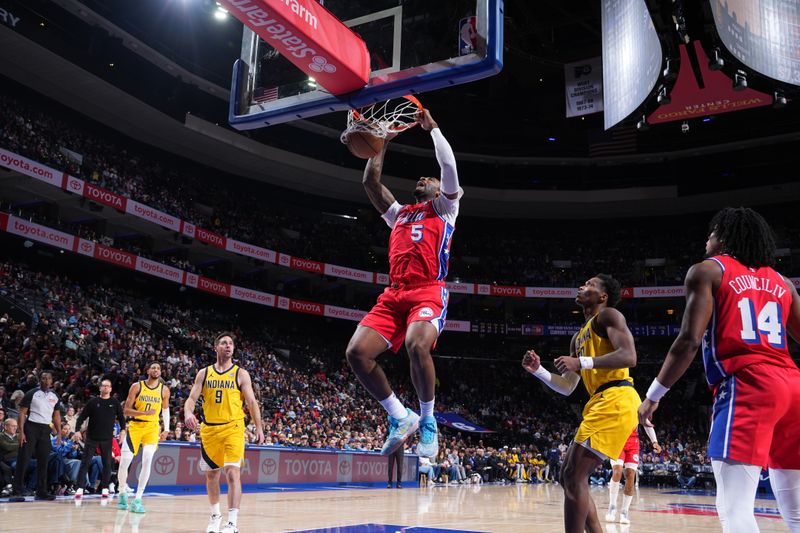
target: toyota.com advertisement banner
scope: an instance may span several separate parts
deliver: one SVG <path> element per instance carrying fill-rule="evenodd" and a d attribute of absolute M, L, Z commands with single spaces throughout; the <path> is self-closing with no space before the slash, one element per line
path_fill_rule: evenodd
<path fill-rule="evenodd" d="M 377 453 L 336 451 L 324 451 L 305 449 L 270 447 L 247 447 L 241 471 L 242 483 L 267 485 L 280 484 L 328 484 L 385 482 L 388 477 L 388 458 Z M 205 474 L 201 467 L 200 445 L 195 443 L 176 443 L 166 442 L 160 444 L 153 459 L 149 487 L 205 484 Z M 404 463 L 403 480 L 416 480 L 418 469 L 417 455 L 407 455 Z M 131 467 L 129 481 L 130 485 L 136 485 L 140 471 L 140 456 L 137 456 Z M 220 479 L 225 483 L 224 475 Z"/>
<path fill-rule="evenodd" d="M 0 148 L 0 165 L 69 192 L 180 233 L 207 245 L 251 258 L 293 269 L 340 278 L 388 286 L 390 280 L 387 274 L 373 272 L 296 257 L 239 241 L 202 228 L 156 209 L 105 190 L 62 172 L 47 167 L 29 159 Z M 577 293 L 577 287 L 530 287 L 453 281 L 446 284 L 451 293 L 469 294 L 509 298 L 559 299 L 573 299 Z M 684 297 L 683 286 L 668 287 L 629 287 L 622 289 L 622 298 Z M 215 293 L 220 287 L 204 284 L 200 289 Z M 449 321 L 448 327 L 458 331 L 464 331 L 463 326 Z M 159 271 L 165 279 L 172 279 L 174 272 Z M 198 289 L 197 283 L 186 283 Z M 355 321 L 361 318 L 348 318 Z M 252 300 L 248 297 L 239 299 Z"/>

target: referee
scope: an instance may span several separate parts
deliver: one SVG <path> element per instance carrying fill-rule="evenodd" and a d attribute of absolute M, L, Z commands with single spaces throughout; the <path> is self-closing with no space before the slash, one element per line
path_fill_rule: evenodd
<path fill-rule="evenodd" d="M 40 375 L 39 386 L 28 391 L 23 398 L 19 407 L 19 430 L 18 435 L 20 446 L 18 454 L 13 486 L 13 495 L 8 501 L 15 502 L 24 501 L 23 490 L 23 478 L 32 455 L 36 454 L 38 482 L 35 500 L 54 500 L 55 496 L 47 491 L 48 458 L 51 450 L 50 429 L 51 420 L 56 432 L 56 447 L 61 445 L 61 407 L 57 395 L 50 390 L 53 380 L 51 372 L 44 372 Z"/>
<path fill-rule="evenodd" d="M 109 496 L 108 488 L 111 476 L 112 454 L 112 444 L 115 420 L 118 421 L 121 429 L 119 440 L 123 440 L 126 422 L 121 404 L 117 399 L 111 398 L 112 384 L 109 379 L 102 379 L 100 386 L 100 396 L 91 398 L 81 412 L 76 423 L 76 428 L 81 428 L 84 422 L 88 418 L 89 422 L 85 438 L 85 445 L 80 469 L 77 478 L 79 486 L 74 499 L 80 499 L 84 493 L 83 484 L 97 447 L 101 449 L 101 456 L 103 464 L 101 488 L 102 497 L 105 498 Z"/>

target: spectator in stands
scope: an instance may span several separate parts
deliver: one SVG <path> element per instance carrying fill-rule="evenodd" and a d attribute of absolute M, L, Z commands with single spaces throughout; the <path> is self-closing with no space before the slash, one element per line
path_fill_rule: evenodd
<path fill-rule="evenodd" d="M 12 485 L 15 462 L 19 449 L 19 442 L 17 436 L 17 420 L 10 418 L 4 421 L 3 426 L 3 430 L 0 434 L 0 485 L 1 491 L 0 496 L 4 497 L 8 496 L 12 491 Z"/>
<path fill-rule="evenodd" d="M 11 403 L 10 399 L 6 396 L 6 387 L 0 384 L 0 408 L 4 411 L 10 407 Z"/>
<path fill-rule="evenodd" d="M 6 416 L 9 418 L 19 419 L 19 407 L 20 403 L 26 394 L 21 390 L 15 390 L 10 397 L 10 401 L 11 407 L 9 407 Z"/>
<path fill-rule="evenodd" d="M 36 499 L 41 500 L 54 500 L 55 496 L 47 491 L 47 467 L 50 448 L 50 424 L 52 420 L 56 433 L 56 444 L 61 445 L 61 407 L 57 396 L 50 390 L 53 380 L 51 372 L 43 372 L 40 377 L 39 386 L 30 390 L 20 403 L 19 434 L 20 447 L 17 460 L 13 489 L 14 494 L 9 501 L 15 502 L 24 501 L 23 490 L 23 480 L 29 461 L 34 454 L 37 461 L 37 469 L 38 481 Z"/>
<path fill-rule="evenodd" d="M 63 423 L 60 432 L 61 440 L 57 443 L 58 435 L 51 437 L 51 447 L 52 451 L 48 463 L 48 469 L 51 492 L 60 495 L 66 494 L 71 495 L 75 493 L 81 462 L 79 458 L 80 444 L 79 446 L 80 433 L 77 433 L 77 439 L 73 439 L 74 435 L 71 432 L 71 426 L 67 423 Z"/>
<path fill-rule="evenodd" d="M 677 481 L 681 488 L 685 489 L 689 489 L 693 488 L 697 478 L 693 462 L 690 456 L 682 456 L 680 463 L 680 470 L 677 476 Z"/>

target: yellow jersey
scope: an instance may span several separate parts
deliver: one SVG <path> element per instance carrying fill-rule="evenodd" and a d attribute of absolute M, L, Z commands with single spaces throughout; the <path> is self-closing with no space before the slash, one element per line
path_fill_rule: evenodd
<path fill-rule="evenodd" d="M 602 337 L 595 332 L 593 324 L 597 316 L 596 314 L 580 329 L 575 339 L 575 352 L 578 357 L 598 357 L 609 353 L 615 350 L 609 339 Z M 625 380 L 634 383 L 627 368 L 617 369 L 594 368 L 587 370 L 583 368 L 580 372 L 582 380 L 589 395 L 592 396 L 599 387 L 608 382 Z"/>
<path fill-rule="evenodd" d="M 158 385 L 151 389 L 147 384 L 146 380 L 139 381 L 139 391 L 133 403 L 133 409 L 140 411 L 147 411 L 151 409 L 156 409 L 155 413 L 151 415 L 139 415 L 133 418 L 135 421 L 159 423 L 159 418 L 162 408 L 162 399 L 163 383 L 159 381 Z"/>
<path fill-rule="evenodd" d="M 239 367 L 235 364 L 223 372 L 218 372 L 213 364 L 207 367 L 202 392 L 204 401 L 203 408 L 205 423 L 213 425 L 226 424 L 230 422 L 244 419 L 243 398 L 238 382 Z"/>

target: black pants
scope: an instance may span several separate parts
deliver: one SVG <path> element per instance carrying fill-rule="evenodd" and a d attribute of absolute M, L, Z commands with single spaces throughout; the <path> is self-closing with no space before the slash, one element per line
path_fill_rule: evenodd
<path fill-rule="evenodd" d="M 111 476 L 112 448 L 112 439 L 95 441 L 87 437 L 85 443 L 84 451 L 78 476 L 78 487 L 82 488 L 87 475 L 90 464 L 95 454 L 95 450 L 99 445 L 103 464 L 102 475 L 100 489 L 108 488 Z"/>
<path fill-rule="evenodd" d="M 51 450 L 50 429 L 49 425 L 27 421 L 24 426 L 24 430 L 26 441 L 24 445 L 19 448 L 13 487 L 15 495 L 21 495 L 23 491 L 23 478 L 32 455 L 37 461 L 37 475 L 38 479 L 37 494 L 47 494 L 47 468 L 49 455 Z"/>
<path fill-rule="evenodd" d="M 392 483 L 394 471 L 394 466 L 396 463 L 397 473 L 397 481 L 398 483 L 402 482 L 402 474 L 404 463 L 404 447 L 401 446 L 393 453 L 388 456 L 388 482 Z"/>
<path fill-rule="evenodd" d="M 0 460 L 0 489 L 4 488 L 7 485 L 12 483 L 13 479 L 13 475 L 14 471 L 9 464 L 2 460 Z"/>

